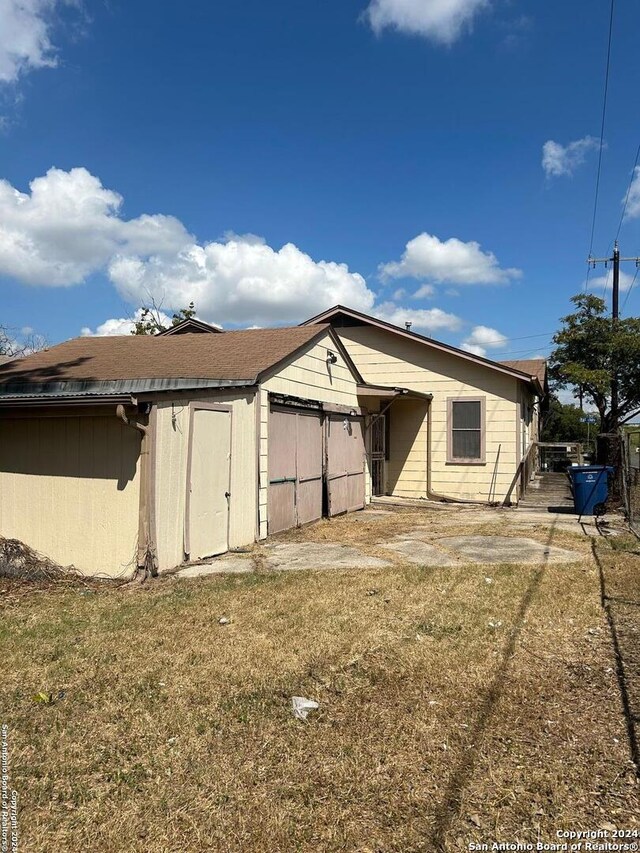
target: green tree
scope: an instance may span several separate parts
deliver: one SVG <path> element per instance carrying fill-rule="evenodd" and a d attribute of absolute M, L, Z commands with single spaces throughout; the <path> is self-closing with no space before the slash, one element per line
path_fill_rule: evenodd
<path fill-rule="evenodd" d="M 160 307 L 153 300 L 151 305 L 142 307 L 139 319 L 135 321 L 134 328 L 131 332 L 132 335 L 154 335 L 166 330 L 169 327 L 165 324 Z M 194 317 L 196 313 L 195 307 L 193 301 L 185 308 L 183 308 L 173 314 L 171 322 L 171 326 L 175 326 L 185 320 Z"/>
<path fill-rule="evenodd" d="M 575 396 L 582 395 L 595 406 L 600 415 L 600 432 L 614 432 L 620 424 L 640 410 L 640 318 L 631 317 L 614 321 L 607 315 L 605 301 L 591 294 L 579 294 L 571 298 L 578 310 L 562 319 L 563 326 L 553 339 L 556 346 L 549 359 L 550 376 L 556 389 L 573 388 Z M 619 399 L 617 413 L 611 410 L 611 381 L 614 376 L 618 379 Z"/>
<path fill-rule="evenodd" d="M 593 437 L 593 429 L 590 434 L 587 425 L 583 420 L 583 412 L 576 404 L 563 404 L 552 394 L 549 404 L 548 411 L 545 416 L 541 434 L 541 442 L 578 442 L 585 443 L 589 437 Z"/>

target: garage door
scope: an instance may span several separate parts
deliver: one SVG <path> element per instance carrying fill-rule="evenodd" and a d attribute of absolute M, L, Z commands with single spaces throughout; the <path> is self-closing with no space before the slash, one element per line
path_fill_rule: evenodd
<path fill-rule="evenodd" d="M 268 533 L 275 533 L 322 518 L 322 414 L 314 410 L 294 410 L 271 406 L 269 425 L 269 482 L 268 505 Z"/>
<path fill-rule="evenodd" d="M 364 474 L 365 452 L 363 418 L 332 414 L 327 418 L 327 473 L 328 507 L 329 515 L 334 516 L 339 514 L 364 508 L 365 502 L 365 479 Z"/>

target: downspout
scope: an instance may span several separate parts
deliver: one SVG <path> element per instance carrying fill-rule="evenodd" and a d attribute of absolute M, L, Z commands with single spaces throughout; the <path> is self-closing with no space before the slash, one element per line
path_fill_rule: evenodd
<path fill-rule="evenodd" d="M 432 431 L 432 422 L 431 418 L 432 400 L 429 400 L 427 404 L 427 428 L 428 432 L 427 437 L 427 500 L 444 502 L 486 506 L 498 505 L 489 501 L 480 501 L 444 495 L 432 491 L 431 486 L 431 467 L 432 453 L 431 449 Z"/>
<path fill-rule="evenodd" d="M 116 416 L 127 426 L 140 432 L 141 440 L 140 457 L 141 461 L 140 478 L 140 493 L 137 560 L 136 576 L 141 580 L 157 576 L 158 572 L 152 521 L 153 515 L 153 503 L 151 449 L 151 433 L 149 427 L 129 418 L 126 413 L 124 405 L 120 404 L 116 407 Z"/>

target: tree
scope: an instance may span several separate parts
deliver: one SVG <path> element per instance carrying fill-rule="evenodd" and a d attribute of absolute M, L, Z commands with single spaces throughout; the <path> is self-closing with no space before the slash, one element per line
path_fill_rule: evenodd
<path fill-rule="evenodd" d="M 0 356 L 6 356 L 10 358 L 19 358 L 44 349 L 48 346 L 48 341 L 42 336 L 38 335 L 31 329 L 27 327 L 21 330 L 16 329 L 6 326 L 0 324 Z"/>
<path fill-rule="evenodd" d="M 578 294 L 570 300 L 577 306 L 576 312 L 561 319 L 563 326 L 553 339 L 556 346 L 549 359 L 550 376 L 556 389 L 572 387 L 576 397 L 582 395 L 593 403 L 600 415 L 600 431 L 606 433 L 615 432 L 620 424 L 640 410 L 640 318 L 632 317 L 615 321 L 606 315 L 605 301 L 591 294 Z M 614 376 L 618 382 L 619 401 L 617 412 L 611 412 L 611 383 Z"/>
<path fill-rule="evenodd" d="M 132 335 L 154 335 L 164 331 L 169 327 L 164 322 L 164 317 L 159 306 L 152 300 L 151 305 L 142 307 L 139 319 L 135 321 L 134 328 L 131 332 Z M 171 326 L 175 326 L 185 320 L 194 317 L 196 313 L 195 307 L 193 301 L 185 308 L 183 308 L 173 314 L 171 322 Z"/>
<path fill-rule="evenodd" d="M 574 404 L 564 404 L 552 395 L 549 404 L 549 409 L 545 416 L 541 434 L 541 442 L 577 442 L 586 443 L 591 434 L 583 420 L 583 411 Z"/>

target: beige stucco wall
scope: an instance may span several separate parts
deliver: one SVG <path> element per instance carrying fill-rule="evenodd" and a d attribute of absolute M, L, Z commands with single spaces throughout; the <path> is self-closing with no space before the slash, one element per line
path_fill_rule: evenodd
<path fill-rule="evenodd" d="M 129 577 L 135 569 L 138 530 L 140 433 L 126 426 L 115 417 L 115 408 L 106 416 L 31 417 L 0 416 L 0 536 L 19 539 L 64 566 L 73 565 L 84 574 Z"/>
<path fill-rule="evenodd" d="M 260 395 L 260 448 L 259 471 L 259 528 L 260 538 L 267 538 L 268 475 L 268 435 L 269 393 L 285 394 L 319 402 L 358 407 L 357 384 L 350 367 L 346 364 L 328 333 L 280 367 L 269 377 L 262 381 Z M 327 363 L 327 350 L 337 355 L 337 362 L 329 367 Z M 367 500 L 370 494 L 369 477 L 365 477 Z"/>
<path fill-rule="evenodd" d="M 432 394 L 431 491 L 454 497 L 475 500 L 500 500 L 505 497 L 517 469 L 520 408 L 519 381 L 513 377 L 377 328 L 362 326 L 335 329 L 364 379 L 375 384 L 398 386 Z M 391 459 L 386 469 L 390 493 L 404 497 L 424 497 L 426 493 L 427 459 L 427 403 L 398 401 L 391 408 Z M 447 463 L 447 399 L 466 396 L 486 398 L 486 462 L 480 465 Z"/>
<path fill-rule="evenodd" d="M 180 564 L 184 558 L 184 536 L 190 406 L 190 398 L 179 396 L 174 399 L 157 404 L 155 448 L 154 452 L 156 516 L 155 520 L 158 567 L 162 571 Z M 231 405 L 232 412 L 231 476 L 229 530 L 229 549 L 243 547 L 255 541 L 257 530 L 257 495 L 256 488 L 257 466 L 256 417 L 255 393 L 251 392 L 228 392 L 198 393 L 196 401 Z"/>

